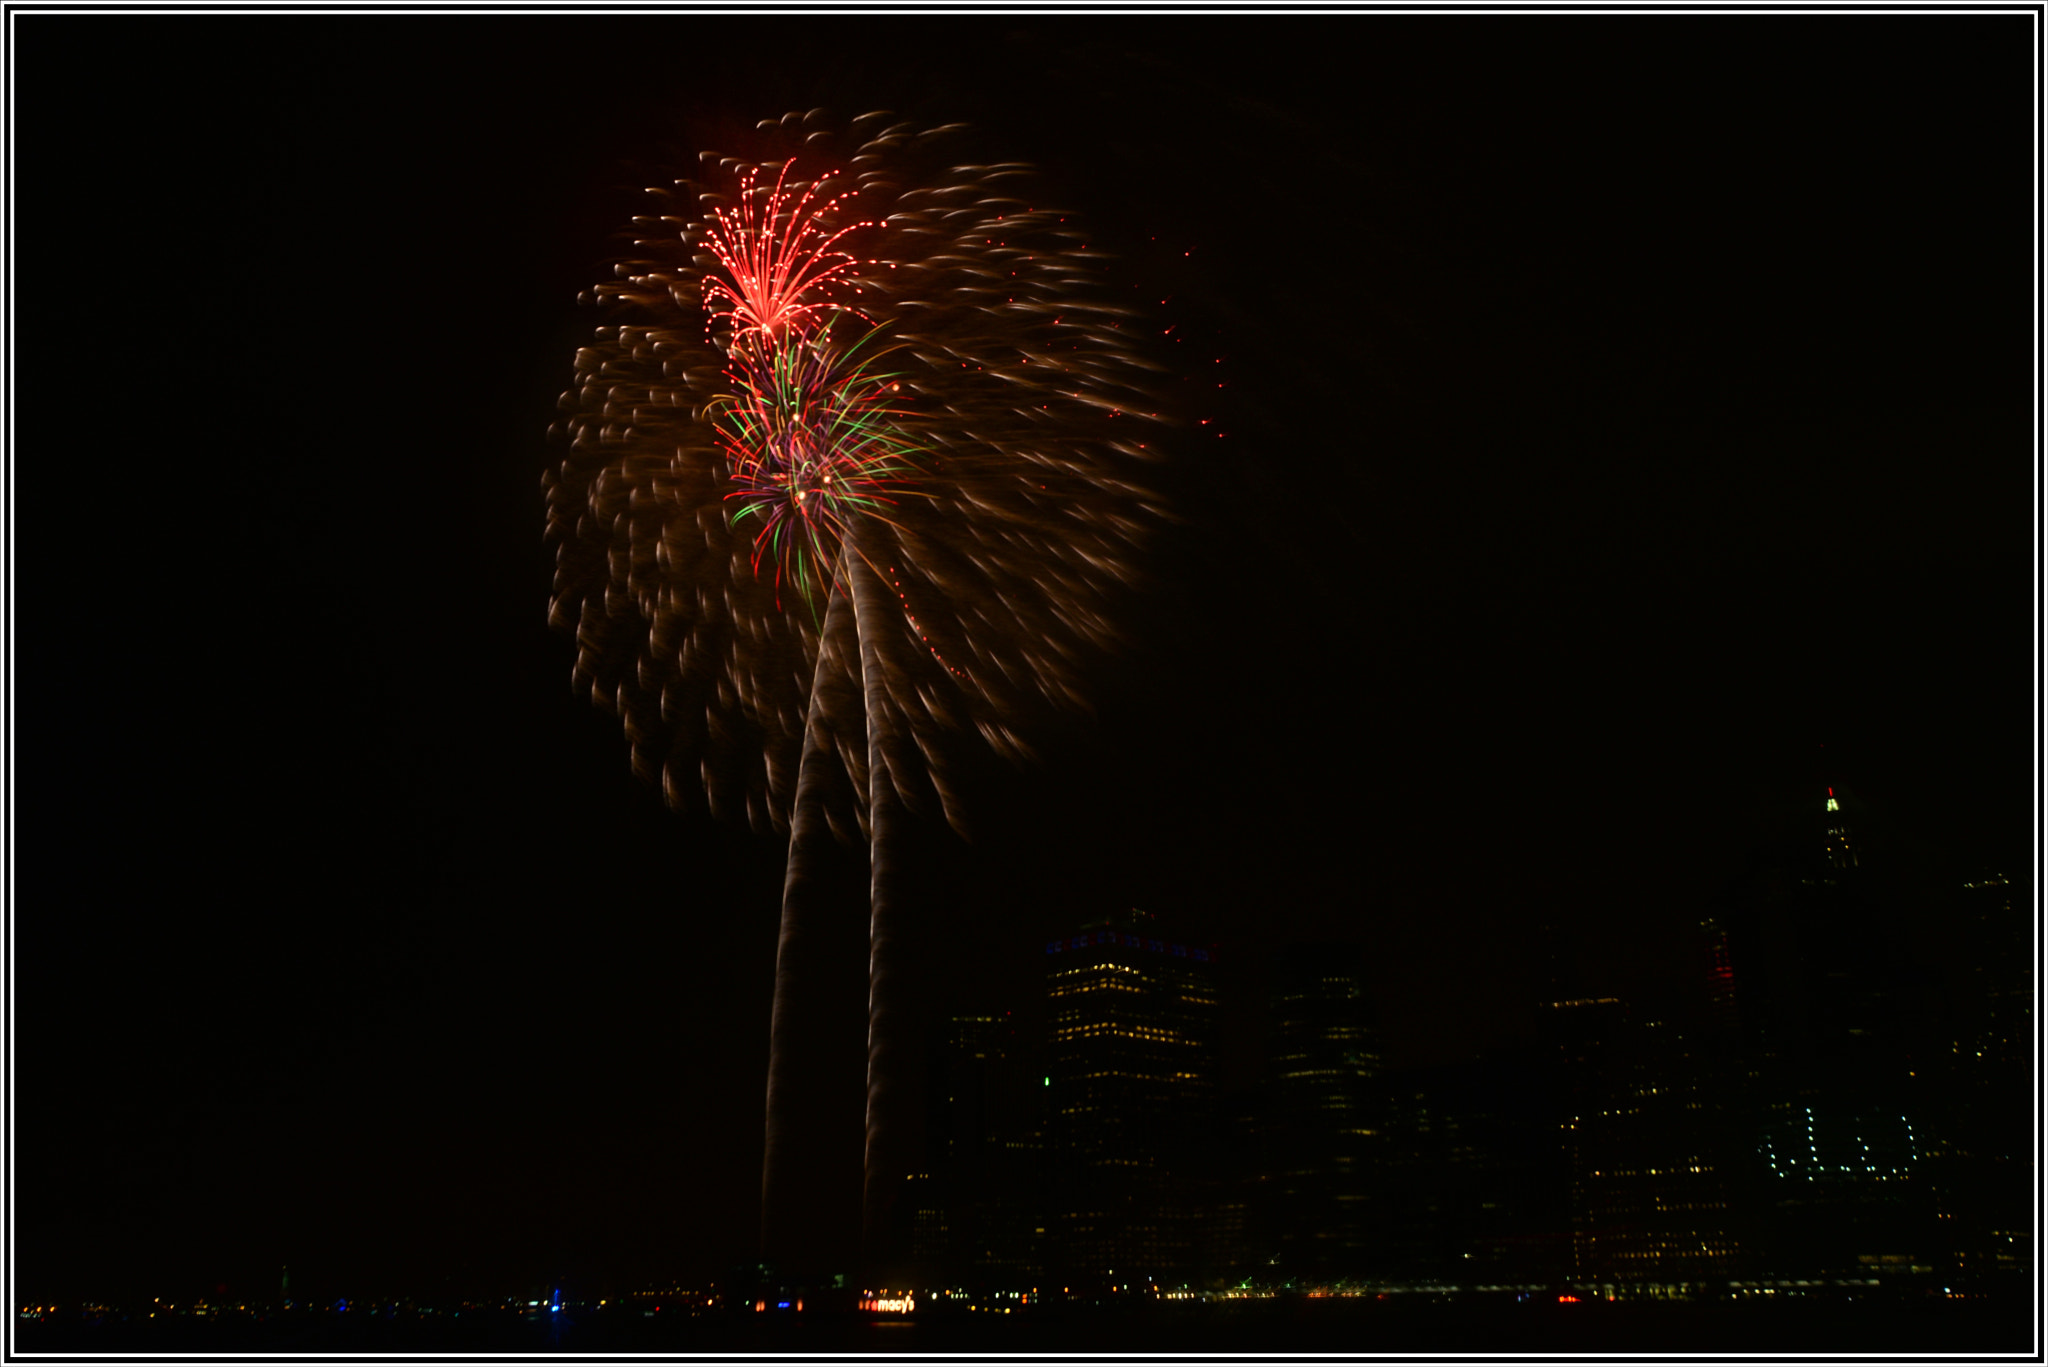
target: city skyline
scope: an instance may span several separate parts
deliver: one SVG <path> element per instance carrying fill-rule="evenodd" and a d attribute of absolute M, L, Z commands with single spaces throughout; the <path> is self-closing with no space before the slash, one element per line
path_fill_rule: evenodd
<path fill-rule="evenodd" d="M 2013 1031 L 2032 1028 L 2034 985 L 2025 889 L 1993 872 L 1919 888 L 1860 802 L 1831 786 L 1792 840 L 1758 847 L 1742 876 L 1727 881 L 1670 975 L 1670 996 L 1629 995 L 1589 965 L 1569 927 L 1545 927 L 1523 1000 L 1535 1023 L 1516 1038 L 1448 1063 L 1386 1065 L 1381 1044 L 1391 1019 L 1367 984 L 1368 945 L 1354 940 L 1246 946 L 1255 970 L 1238 981 L 1256 1067 L 1227 1080 L 1216 1053 L 1215 952 L 1177 942 L 1173 925 L 1138 909 L 1049 942 L 1043 1004 L 986 1001 L 982 1012 L 932 1021 L 934 1126 L 898 1257 L 928 1284 L 988 1286 L 992 1277 L 1106 1285 L 1115 1266 L 1140 1266 L 1167 1285 L 1333 1286 L 1410 1279 L 1517 1286 L 1615 1281 L 1695 1288 L 1741 1279 L 1927 1276 L 1982 1287 L 2027 1266 L 2028 1172 L 2005 1166 L 2028 1149 L 2031 1053 Z M 1190 1202 L 1201 1237 L 1171 1237 L 1174 1201 Z"/>
<path fill-rule="evenodd" d="M 1269 947 L 1248 983 L 1257 1073 L 1227 1085 L 1217 1054 L 1216 951 L 1178 941 L 1174 925 L 1136 908 L 1025 951 L 1044 966 L 1037 1001 L 927 1020 L 926 1140 L 868 1280 L 973 1301 L 1044 1291 L 1105 1296 L 1134 1263 L 1149 1294 L 1357 1294 L 1374 1288 L 1504 1294 L 1563 1287 L 1651 1300 L 1713 1287 L 1870 1286 L 1893 1298 L 1932 1277 L 1981 1297 L 2030 1264 L 2023 1223 L 2028 1182 L 1985 1168 L 2028 1136 L 2025 1099 L 1997 1096 L 2028 1077 L 2031 1055 L 2010 1030 L 2031 1030 L 2034 974 L 2010 945 L 2030 938 L 2009 879 L 1978 873 L 1939 905 L 1976 918 L 1931 974 L 1910 960 L 1912 918 L 1888 850 L 1833 792 L 1796 843 L 1764 852 L 1771 876 L 1732 883 L 1682 966 L 1692 1002 L 1624 1000 L 1584 967 L 1575 936 L 1545 929 L 1549 950 L 1527 987 L 1540 1026 L 1504 1046 L 1446 1064 L 1385 1066 L 1379 1047 L 1389 1020 L 1365 983 L 1363 943 L 1293 941 Z M 193 1306 L 158 1297 L 159 1316 L 267 1316 L 357 1307 L 404 1317 L 504 1311 L 476 1288 L 293 1301 L 287 1268 L 278 1298 L 222 1286 Z M 689 1296 L 633 1278 L 551 1277 L 572 1284 L 566 1308 L 585 1318 L 616 1302 Z M 744 1264 L 695 1283 L 722 1305 L 753 1295 Z M 1698 1257 L 1671 1251 L 1657 1221 L 1710 1224 Z M 1658 1120 L 1599 1121 L 1619 1097 L 1662 1098 Z M 829 1279 L 781 1270 L 786 1295 L 831 1305 Z M 1925 1249 L 1928 1189 L 1953 1242 L 1960 1252 Z M 1817 1179 L 1829 1185 L 1817 1219 L 1782 1197 Z M 1848 939 L 1830 907 L 1844 895 L 1861 911 Z M 1783 928 L 1755 919 L 1774 906 Z"/>
<path fill-rule="evenodd" d="M 1702 919 L 1834 787 L 1914 889 L 1990 868 L 2035 897 L 2028 178 L 2031 34 L 2017 15 L 1906 19 L 1429 20 L 1372 15 L 1229 21 L 817 17 L 761 72 L 675 53 L 741 50 L 765 20 L 693 15 L 535 21 L 374 18 L 14 15 L 20 108 L 74 111 L 18 130 L 18 244 L 17 290 L 16 525 L 15 1277 L 31 1301 L 302 1275 L 313 1280 L 707 1279 L 753 1252 L 781 844 L 735 825 L 671 812 L 571 676 L 575 645 L 546 627 L 551 555 L 539 537 L 555 400 L 595 319 L 577 308 L 650 170 L 790 108 L 956 120 L 1045 176 L 1088 222 L 1160 337 L 1217 371 L 1219 440 L 1188 414 L 1159 470 L 1180 521 L 1158 540 L 1116 653 L 1088 679 L 1092 711 L 1034 730 L 1035 764 L 957 756 L 964 838 L 930 813 L 905 822 L 908 1008 L 918 1019 L 1030 1008 L 1048 940 L 1140 907 L 1216 953 L 1221 1077 L 1235 1086 L 1259 1072 L 1262 961 L 1286 943 L 1356 942 L 1388 1071 L 1449 1065 L 1531 1037 L 1545 927 L 1568 926 L 1598 993 L 1661 1003 Z M 859 902 L 861 852 L 835 845 L 825 881 Z"/>

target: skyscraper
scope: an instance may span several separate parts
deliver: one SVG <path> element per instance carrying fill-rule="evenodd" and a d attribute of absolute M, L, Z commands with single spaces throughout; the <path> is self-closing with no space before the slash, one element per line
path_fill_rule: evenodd
<path fill-rule="evenodd" d="M 1363 975 L 1363 951 L 1357 944 L 1301 944 L 1284 947 L 1273 959 L 1269 1006 L 1270 1112 L 1266 1118 L 1259 1208 L 1255 1213 L 1256 1236 L 1281 1276 L 1355 1276 L 1371 1262 L 1376 1251 L 1368 1213 L 1384 1159 L 1385 1125 L 1372 1084 L 1380 1069 L 1377 1037 Z"/>
<path fill-rule="evenodd" d="M 1945 890 L 1944 928 L 1951 957 L 1948 1007 L 1940 1034 L 1916 1060 L 1916 1080 L 1925 1096 L 1921 1164 L 1953 1267 L 1942 1266 L 1943 1277 L 1981 1284 L 1984 1275 L 2002 1279 L 2028 1274 L 2032 1263 L 2030 1202 L 2035 1155 L 2034 909 L 2023 887 L 2001 871 L 1976 866 Z"/>
<path fill-rule="evenodd" d="M 958 1014 L 947 1020 L 934 1055 L 928 1104 L 927 1166 L 921 1224 L 913 1228 L 912 1248 L 919 1268 L 952 1284 L 1013 1284 L 1035 1277 L 1038 1269 L 1041 1133 L 1042 1088 L 1039 1077 L 1022 1077 L 1026 1061 L 1010 1017 L 1005 1014 Z"/>
<path fill-rule="evenodd" d="M 1924 1250 L 1947 1237 L 1931 1214 L 1928 1156 L 1941 1150 L 1931 1112 L 1925 1049 L 1938 977 L 1927 963 L 1939 945 L 1924 890 L 1912 879 L 1899 831 L 1889 831 L 1852 789 L 1833 782 L 1810 789 L 1805 814 L 1720 901 L 1707 928 L 1714 977 L 1712 1011 L 1734 1026 L 1740 1045 L 1728 1097 L 1738 1105 L 1747 1143 L 1738 1203 L 1754 1218 L 1747 1246 L 1757 1264 L 1787 1276 L 1841 1276 L 1902 1254 L 1924 1264 Z"/>
<path fill-rule="evenodd" d="M 1209 950 L 1166 939 L 1152 916 L 1135 910 L 1127 916 L 1094 924 L 1046 946 L 1050 1038 L 1045 1086 L 1052 1166 L 1047 1231 L 1059 1265 L 1071 1276 L 1124 1284 L 1150 1276 L 1162 1282 L 1192 1276 L 1204 1253 L 1200 1219 L 1207 1200 L 1204 1145 L 1211 1125 L 1215 1083 L 1218 1003 Z"/>
<path fill-rule="evenodd" d="M 2005 873 L 1981 869 L 1972 872 L 1952 893 L 1955 900 L 1954 936 L 1959 950 L 1953 1037 L 1955 1050 L 2003 1064 L 2024 1063 L 2030 1054 L 2034 1033 L 2034 925 L 2024 898 Z"/>
<path fill-rule="evenodd" d="M 1560 1130 L 1569 1167 L 1574 1275 L 1584 1278 L 1684 1282 L 1726 1277 L 1737 1269 L 1741 1248 L 1733 1199 L 1740 1142 L 1720 1088 L 1701 1069 L 1688 1044 L 1663 1021 L 1634 1021 L 1624 1003 L 1612 997 L 1548 1002 L 1545 1024 L 1565 1103 Z"/>
<path fill-rule="evenodd" d="M 1917 1034 L 1928 995 L 1915 976 L 1925 976 L 1924 952 L 1915 952 L 1915 927 L 1926 923 L 1926 911 L 1904 877 L 1895 843 L 1867 836 L 1865 816 L 1853 794 L 1837 785 L 1816 786 L 1804 815 L 1771 846 L 1758 850 L 1749 870 L 1724 892 L 1703 930 L 1711 953 L 1710 1009 L 1717 1025 L 1738 1033 L 1748 1054 L 1766 1075 L 1778 1066 L 1872 1079 L 1902 1074 L 1907 1039 Z"/>

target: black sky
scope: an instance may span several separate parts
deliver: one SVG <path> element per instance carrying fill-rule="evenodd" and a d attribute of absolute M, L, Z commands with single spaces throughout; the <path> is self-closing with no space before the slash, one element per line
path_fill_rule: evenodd
<path fill-rule="evenodd" d="M 1829 774 L 1856 789 L 1929 867 L 2029 859 L 2034 787 L 2033 106 L 2030 17 L 593 17 L 83 17 L 14 12 L 14 1218 L 17 1286 L 25 1297 L 268 1289 L 282 1261 L 310 1286 L 402 1288 L 715 1273 L 748 1250 L 781 852 L 772 840 L 672 814 L 630 772 L 617 724 L 568 691 L 571 642 L 547 630 L 541 484 L 555 399 L 592 321 L 573 300 L 603 273 L 646 167 L 793 107 L 971 121 L 996 155 L 1035 162 L 1119 259 L 1113 270 L 1224 379 L 1162 478 L 1188 522 L 1161 543 L 1124 657 L 1102 669 L 1098 716 L 1047 732 L 1035 771 L 976 770 L 975 843 L 921 831 L 928 1010 L 1028 1007 L 1042 941 L 1092 916 L 1140 905 L 1221 946 L 1246 1004 L 1270 945 L 1339 935 L 1368 943 L 1393 1061 L 1444 1061 L 1511 1039 L 1530 1000 L 1537 927 L 1570 925 L 1616 992 L 1655 996 L 1702 905 Z"/>

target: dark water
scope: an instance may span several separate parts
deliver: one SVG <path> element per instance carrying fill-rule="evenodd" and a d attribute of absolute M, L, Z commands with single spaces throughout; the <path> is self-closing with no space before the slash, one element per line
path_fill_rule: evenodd
<path fill-rule="evenodd" d="M 2015 1301 L 1889 1303 L 1871 1302 L 1520 1304 L 1509 1302 L 1265 1302 L 1100 1309 L 1054 1306 L 1006 1316 L 928 1312 L 890 1322 L 850 1314 L 658 1316 L 590 1311 L 556 1323 L 487 1314 L 453 1318 L 327 1316 L 263 1321 L 16 1322 L 14 1352 L 113 1353 L 821 1353 L 874 1355 L 1062 1352 L 1066 1353 L 1407 1354 L 1422 1352 L 1953 1353 L 2033 1353 L 2035 1349 L 2032 1304 Z"/>

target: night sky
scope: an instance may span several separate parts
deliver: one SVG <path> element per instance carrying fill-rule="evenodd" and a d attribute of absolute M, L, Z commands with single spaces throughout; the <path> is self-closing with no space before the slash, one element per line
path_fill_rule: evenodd
<path fill-rule="evenodd" d="M 548 629 L 542 485 L 557 397 L 646 170 L 790 108 L 970 121 L 996 158 L 1031 161 L 1114 255 L 1110 276 L 1225 387 L 1182 414 L 1158 481 L 1185 521 L 1158 540 L 1121 654 L 1097 669 L 1096 712 L 1042 730 L 1034 769 L 968 760 L 974 841 L 914 830 L 923 1013 L 1034 1009 L 1045 939 L 1133 905 L 1218 948 L 1233 1001 L 1229 1083 L 1253 1080 L 1262 956 L 1290 940 L 1365 942 L 1391 1064 L 1447 1062 L 1514 1041 L 1541 989 L 1542 927 L 1568 927 L 1604 989 L 1682 1013 L 1685 934 L 1758 846 L 1843 784 L 1927 879 L 1978 861 L 2026 869 L 2034 832 L 2033 23 L 2027 15 L 1833 17 L 75 17 L 14 14 L 12 1270 L 21 1299 L 273 1292 L 281 1262 L 301 1288 L 371 1294 L 716 1277 L 752 1252 L 781 845 L 738 826 L 675 815 L 632 773 L 617 721 L 570 691 L 571 639 Z"/>

